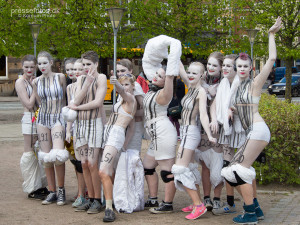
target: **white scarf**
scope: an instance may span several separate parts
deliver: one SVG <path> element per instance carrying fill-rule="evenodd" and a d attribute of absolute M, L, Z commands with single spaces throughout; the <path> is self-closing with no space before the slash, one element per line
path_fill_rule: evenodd
<path fill-rule="evenodd" d="M 229 124 L 228 113 L 228 109 L 230 108 L 231 100 L 234 96 L 240 83 L 239 77 L 235 76 L 231 86 L 229 81 L 227 78 L 223 78 L 219 85 L 218 90 L 216 96 L 216 109 L 217 119 L 220 124 L 223 124 L 224 132 L 225 130 L 225 135 L 230 135 L 232 132 L 232 128 Z M 234 118 L 234 130 L 238 133 L 239 133 L 243 130 L 239 119 L 236 115 Z"/>

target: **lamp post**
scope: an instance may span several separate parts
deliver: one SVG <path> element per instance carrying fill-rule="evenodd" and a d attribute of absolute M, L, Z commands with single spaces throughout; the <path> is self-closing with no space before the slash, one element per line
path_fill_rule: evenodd
<path fill-rule="evenodd" d="M 252 69 L 253 67 L 253 61 L 254 63 L 253 56 L 253 47 L 255 38 L 259 30 L 257 29 L 248 29 L 246 30 L 248 35 L 251 47 L 251 53 L 252 65 Z M 252 70 L 251 72 L 251 77 L 252 75 Z"/>
<path fill-rule="evenodd" d="M 114 35 L 114 67 L 113 65 L 114 76 L 116 76 L 116 68 L 117 50 L 117 34 L 122 17 L 126 9 L 122 8 L 118 8 L 114 7 L 115 8 L 110 8 L 105 10 L 108 11 L 110 19 L 112 24 Z M 115 104 L 116 100 L 116 90 L 114 86 L 113 93 L 113 104 Z"/>
<path fill-rule="evenodd" d="M 36 46 L 37 38 L 39 33 L 40 27 L 42 25 L 38 24 L 29 24 L 31 31 L 34 43 L 34 55 L 36 58 Z"/>

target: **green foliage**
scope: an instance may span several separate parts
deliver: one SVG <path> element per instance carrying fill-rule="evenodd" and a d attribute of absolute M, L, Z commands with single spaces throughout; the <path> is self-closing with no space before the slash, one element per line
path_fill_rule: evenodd
<path fill-rule="evenodd" d="M 293 104 L 283 101 L 278 100 L 275 96 L 271 96 L 267 94 L 262 94 L 262 96 L 259 107 L 260 114 L 264 119 L 268 126 L 271 132 L 271 141 L 264 151 L 267 157 L 267 163 L 260 165 L 259 163 L 255 162 L 254 166 L 258 172 L 261 168 L 263 183 L 277 182 L 288 184 L 300 184 L 299 168 L 300 162 L 300 135 L 299 137 L 300 125 L 299 121 L 300 115 L 300 104 Z"/>

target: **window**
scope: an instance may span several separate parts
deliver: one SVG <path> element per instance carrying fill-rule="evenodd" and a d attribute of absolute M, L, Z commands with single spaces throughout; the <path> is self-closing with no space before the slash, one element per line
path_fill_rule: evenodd
<path fill-rule="evenodd" d="M 7 57 L 3 55 L 3 56 L 0 57 L 0 79 L 8 79 L 7 66 L 8 66 L 7 63 Z"/>

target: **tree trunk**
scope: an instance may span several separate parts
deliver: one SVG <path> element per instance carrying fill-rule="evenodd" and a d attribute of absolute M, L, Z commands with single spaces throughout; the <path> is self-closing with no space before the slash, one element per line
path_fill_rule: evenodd
<path fill-rule="evenodd" d="M 286 76 L 285 74 L 286 79 L 286 83 L 285 98 L 290 104 L 291 102 L 291 90 L 292 92 L 291 88 L 292 74 L 293 58 L 290 58 L 286 59 Z"/>

